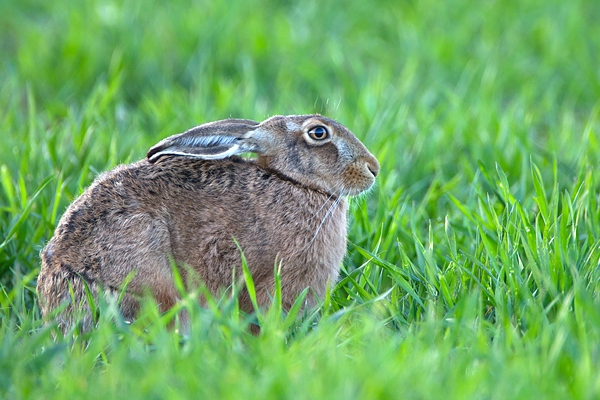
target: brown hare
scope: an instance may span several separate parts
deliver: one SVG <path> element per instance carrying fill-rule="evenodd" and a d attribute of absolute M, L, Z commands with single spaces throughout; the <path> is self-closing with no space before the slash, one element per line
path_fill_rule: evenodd
<path fill-rule="evenodd" d="M 179 294 L 174 285 L 172 273 L 172 261 L 177 265 L 184 282 L 192 280 L 190 270 L 215 294 L 232 283 L 233 269 L 241 269 L 241 255 L 236 243 L 241 247 L 254 280 L 259 306 L 268 305 L 274 285 L 274 265 L 281 264 L 281 284 L 283 307 L 290 308 L 298 294 L 306 288 L 311 288 L 306 305 L 313 306 L 325 293 L 327 282 L 335 283 L 346 250 L 347 208 L 345 197 L 359 194 L 372 186 L 379 171 L 379 162 L 348 129 L 335 121 L 318 115 L 293 116 L 275 116 L 259 123 L 250 120 L 230 119 L 208 123 L 165 139 L 149 150 L 146 159 L 116 168 L 99 176 L 85 192 L 71 204 L 61 219 L 52 238 L 41 253 L 42 266 L 37 285 L 43 315 L 47 314 L 64 302 L 70 302 L 58 317 L 61 330 L 66 333 L 74 324 L 76 314 L 83 311 L 83 329 L 92 328 L 92 317 L 87 305 L 86 286 L 95 295 L 100 286 L 105 294 L 120 295 L 126 277 L 131 277 L 119 304 L 124 319 L 133 320 L 138 310 L 138 299 L 145 293 L 151 293 L 163 312 L 178 302 Z M 240 296 L 240 307 L 247 312 L 253 311 L 249 296 L 244 291 Z M 256 153 L 258 157 L 254 160 L 235 157 L 244 152 Z"/>

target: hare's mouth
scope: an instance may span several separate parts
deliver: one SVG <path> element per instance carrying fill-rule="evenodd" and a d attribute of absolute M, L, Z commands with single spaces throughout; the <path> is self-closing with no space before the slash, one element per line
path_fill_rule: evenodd
<path fill-rule="evenodd" d="M 363 182 L 359 183 L 353 182 L 354 183 L 344 185 L 343 194 L 345 196 L 355 196 L 369 190 L 373 185 L 375 181 L 373 178 L 370 182 Z"/>
<path fill-rule="evenodd" d="M 369 190 L 373 185 L 374 184 L 370 184 L 370 185 L 358 188 L 359 187 L 350 187 L 344 191 L 344 195 L 347 196 L 356 196 Z"/>

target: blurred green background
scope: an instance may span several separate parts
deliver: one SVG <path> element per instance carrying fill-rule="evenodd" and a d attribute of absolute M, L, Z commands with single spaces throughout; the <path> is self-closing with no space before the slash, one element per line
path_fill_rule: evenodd
<path fill-rule="evenodd" d="M 235 0 L 231 1 L 62 1 L 0 0 L 0 342 L 0 388 L 14 398 L 46 395 L 57 387 L 69 395 L 163 396 L 160 387 L 182 387 L 189 392 L 224 398 L 254 392 L 257 398 L 298 398 L 298 391 L 310 385 L 310 397 L 383 398 L 405 393 L 407 398 L 597 398 L 600 345 L 599 263 L 600 257 L 599 163 L 600 159 L 600 2 L 595 0 L 451 1 L 416 0 L 330 1 Z M 288 326 L 268 325 L 259 339 L 234 329 L 236 317 L 211 310 L 199 320 L 206 332 L 180 346 L 176 335 L 165 330 L 118 327 L 108 321 L 88 339 L 95 344 L 83 351 L 66 340 L 55 342 L 40 323 L 34 290 L 40 252 L 65 209 L 101 171 L 144 157 L 147 149 L 161 139 L 207 121 L 233 117 L 263 120 L 273 114 L 322 113 L 348 126 L 380 160 L 383 168 L 373 192 L 351 202 L 348 252 L 341 279 L 320 311 L 324 321 L 299 333 Z M 190 354 L 213 361 L 198 366 L 189 360 Z M 166 373 L 148 372 L 144 365 L 172 368 Z M 144 387 L 121 383 L 122 375 Z M 153 324 L 164 328 L 165 322 L 156 315 Z M 88 381 L 81 371 L 94 371 Z"/>

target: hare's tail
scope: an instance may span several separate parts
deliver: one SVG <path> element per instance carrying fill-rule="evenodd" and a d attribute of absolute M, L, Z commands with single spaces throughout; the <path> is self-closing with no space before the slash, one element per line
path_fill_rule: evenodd
<path fill-rule="evenodd" d="M 72 329 L 75 323 L 80 323 L 82 330 L 86 331 L 92 328 L 94 319 L 91 310 L 87 294 L 89 289 L 89 293 L 95 301 L 97 297 L 95 294 L 97 290 L 95 283 L 86 283 L 82 277 L 72 272 L 65 269 L 57 269 L 47 272 L 42 270 L 38 278 L 37 288 L 43 317 L 47 319 L 51 318 L 58 323 L 59 329 L 65 334 Z M 57 311 L 58 315 L 54 315 Z"/>
<path fill-rule="evenodd" d="M 57 269 L 47 273 L 42 272 L 39 277 L 37 287 L 41 306 L 42 316 L 46 319 L 55 321 L 58 325 L 59 330 L 65 335 L 70 332 L 78 325 L 80 332 L 87 332 L 93 328 L 98 317 L 98 303 L 99 288 L 97 284 L 86 280 L 80 275 L 66 269 Z M 138 301 L 129 294 L 125 293 L 120 300 L 119 308 L 126 320 L 132 320 L 139 307 Z M 116 290 L 102 287 L 102 292 L 105 298 L 118 298 L 119 294 Z"/>

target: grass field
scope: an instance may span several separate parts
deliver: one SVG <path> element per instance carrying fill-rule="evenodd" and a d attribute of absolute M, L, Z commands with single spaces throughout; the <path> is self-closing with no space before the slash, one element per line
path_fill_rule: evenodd
<path fill-rule="evenodd" d="M 600 27 L 600 3 L 594 0 L 452 1 L 290 1 L 258 0 L 208 1 L 66 0 L 53 2 L 0 0 L 0 398 L 150 398 L 471 399 L 600 398 Z M 166 327 L 174 315 L 160 315 L 149 302 L 139 322 L 123 325 L 113 304 L 101 304 L 97 331 L 76 338 L 52 340 L 52 326 L 43 326 L 36 302 L 35 288 L 40 252 L 66 208 L 102 170 L 141 158 L 157 140 L 203 122 L 230 117 L 262 120 L 274 114 L 315 113 L 335 118 L 350 128 L 380 160 L 382 168 L 376 187 L 366 196 L 351 201 L 348 253 L 341 278 L 317 313 L 299 318 L 286 317 L 276 306 L 258 316 L 263 330 L 257 338 L 247 333 L 246 324 L 229 293 L 202 309 L 190 294 L 181 304 L 193 315 L 192 335 L 184 338 Z"/>

